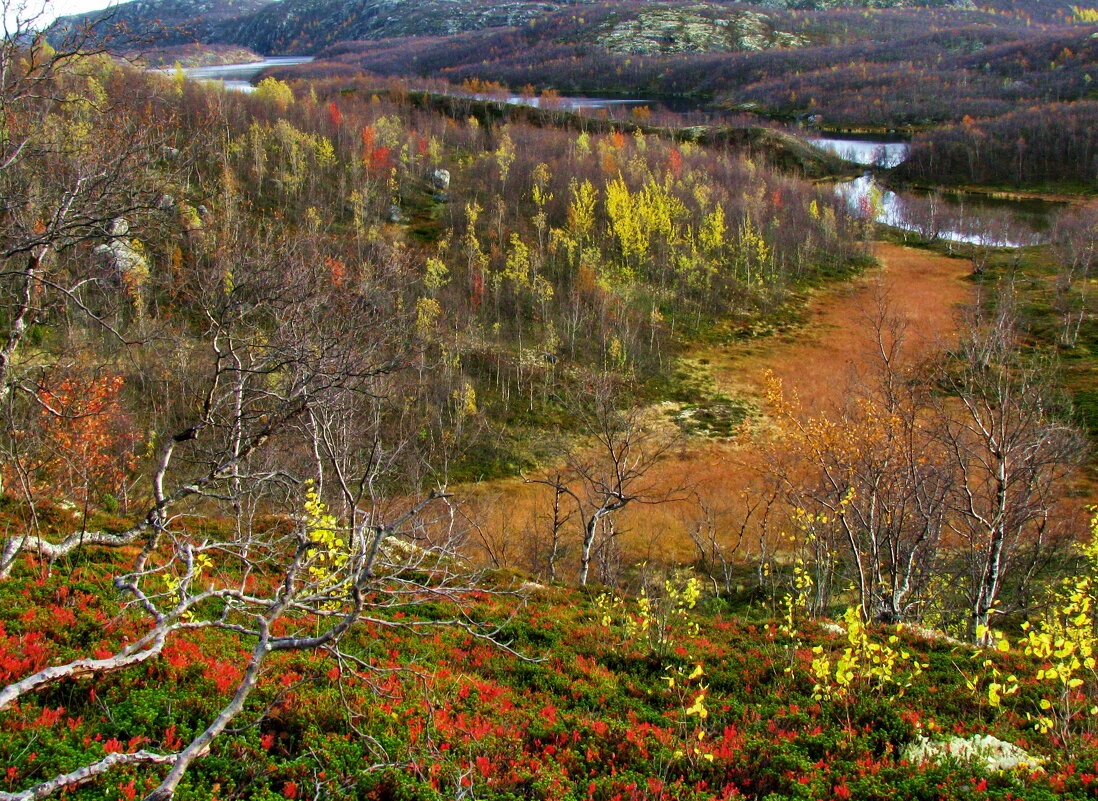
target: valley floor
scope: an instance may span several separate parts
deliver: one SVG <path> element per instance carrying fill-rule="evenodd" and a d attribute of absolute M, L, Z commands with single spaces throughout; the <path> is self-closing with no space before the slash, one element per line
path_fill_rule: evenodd
<path fill-rule="evenodd" d="M 824 409 L 841 401 L 849 377 L 864 367 L 874 343 L 870 342 L 869 318 L 880 301 L 886 304 L 891 313 L 907 322 L 912 357 L 924 354 L 948 342 L 957 329 L 959 312 L 974 298 L 973 285 L 963 280 L 972 270 L 967 260 L 945 257 L 914 248 L 880 242 L 873 248 L 880 267 L 862 274 L 853 281 L 824 290 L 810 302 L 808 323 L 776 338 L 755 340 L 746 347 L 738 343 L 694 352 L 692 359 L 708 359 L 714 377 L 725 392 L 761 396 L 764 375 L 769 371 L 814 407 Z"/>
<path fill-rule="evenodd" d="M 781 379 L 786 389 L 797 394 L 811 411 L 824 411 L 839 404 L 872 355 L 870 318 L 881 303 L 905 322 L 909 358 L 921 358 L 950 341 L 958 329 L 960 314 L 975 298 L 975 286 L 964 279 L 971 273 L 970 261 L 880 241 L 873 247 L 879 266 L 849 281 L 825 287 L 808 301 L 804 323 L 776 335 L 699 346 L 681 358 L 685 370 L 699 372 L 718 394 L 742 401 L 758 412 L 752 425 L 765 426 L 767 413 L 764 388 L 767 372 Z M 757 455 L 744 448 L 740 440 L 690 437 L 679 451 L 656 466 L 649 479 L 654 486 L 688 487 L 684 502 L 626 508 L 618 520 L 623 563 L 692 561 L 697 555 L 688 531 L 699 523 L 694 501 L 700 496 L 719 516 L 740 517 L 739 498 L 758 471 Z M 481 484 L 474 488 L 476 513 L 488 521 L 483 529 L 499 533 L 488 546 L 504 564 L 519 555 L 513 551 L 545 526 L 547 488 L 523 483 L 519 478 Z M 750 535 L 740 556 L 751 554 Z"/>

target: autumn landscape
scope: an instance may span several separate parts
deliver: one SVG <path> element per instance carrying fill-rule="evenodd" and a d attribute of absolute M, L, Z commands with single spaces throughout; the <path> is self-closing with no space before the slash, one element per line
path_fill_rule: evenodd
<path fill-rule="evenodd" d="M 634 801 L 1098 798 L 1098 86 L 1098 9 L 1039 0 L 774 0 L 764 3 L 615 0 L 139 0 L 80 15 L 6 0 L 0 74 L 0 801 L 266 799 Z"/>

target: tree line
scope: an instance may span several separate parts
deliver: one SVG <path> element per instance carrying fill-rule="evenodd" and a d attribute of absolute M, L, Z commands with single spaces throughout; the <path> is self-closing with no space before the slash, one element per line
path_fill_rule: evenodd
<path fill-rule="evenodd" d="M 1098 151 L 1094 133 L 1098 115 L 1098 104 L 1087 100 L 1075 103 L 1060 103 L 1019 109 L 988 120 L 967 119 L 957 124 L 918 134 L 913 138 L 908 159 L 892 173 L 900 179 L 923 183 L 983 185 L 1011 187 L 1056 186 L 1088 191 L 1098 185 Z"/>

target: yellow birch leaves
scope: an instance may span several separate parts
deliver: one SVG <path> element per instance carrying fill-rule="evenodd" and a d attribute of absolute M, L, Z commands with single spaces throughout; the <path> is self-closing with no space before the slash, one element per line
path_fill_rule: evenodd
<path fill-rule="evenodd" d="M 810 671 L 815 681 L 813 697 L 818 700 L 847 697 L 855 688 L 872 691 L 879 691 L 888 685 L 897 689 L 896 695 L 901 695 L 913 677 L 919 675 L 924 667 L 906 650 L 897 650 L 891 647 L 899 641 L 896 635 L 890 636 L 888 644 L 874 642 L 869 636 L 857 607 L 849 607 L 842 618 L 846 631 L 848 645 L 834 660 L 824 655 L 822 645 L 812 649 L 816 658 L 812 661 Z"/>
<path fill-rule="evenodd" d="M 308 545 L 305 556 L 309 577 L 322 590 L 327 590 L 339 582 L 341 570 L 349 560 L 349 550 L 344 540 L 339 521 L 331 514 L 321 498 L 311 479 L 307 484 L 304 506 L 304 530 Z"/>

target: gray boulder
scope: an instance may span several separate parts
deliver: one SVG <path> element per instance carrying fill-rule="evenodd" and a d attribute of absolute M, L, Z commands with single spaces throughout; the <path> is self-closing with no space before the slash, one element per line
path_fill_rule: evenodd
<path fill-rule="evenodd" d="M 449 189 L 451 179 L 451 175 L 449 171 L 445 169 L 436 169 L 431 176 L 432 184 L 436 190 L 445 191 Z"/>
<path fill-rule="evenodd" d="M 949 758 L 972 763 L 981 763 L 988 771 L 1038 770 L 1042 761 L 1017 746 L 989 735 L 973 735 L 969 737 L 956 737 L 943 741 L 921 737 L 903 749 L 902 758 L 914 765 L 921 765 L 927 762 L 936 762 Z"/>
<path fill-rule="evenodd" d="M 95 247 L 95 253 L 105 260 L 110 268 L 122 276 L 133 274 L 148 274 L 148 262 L 142 252 L 136 248 L 130 240 L 118 238 Z"/>
<path fill-rule="evenodd" d="M 148 276 L 148 262 L 138 241 L 127 238 L 130 231 L 130 225 L 126 219 L 120 217 L 113 220 L 109 227 L 110 239 L 105 243 L 99 245 L 94 249 L 95 254 L 105 261 L 109 269 L 123 277 L 130 276 Z"/>

